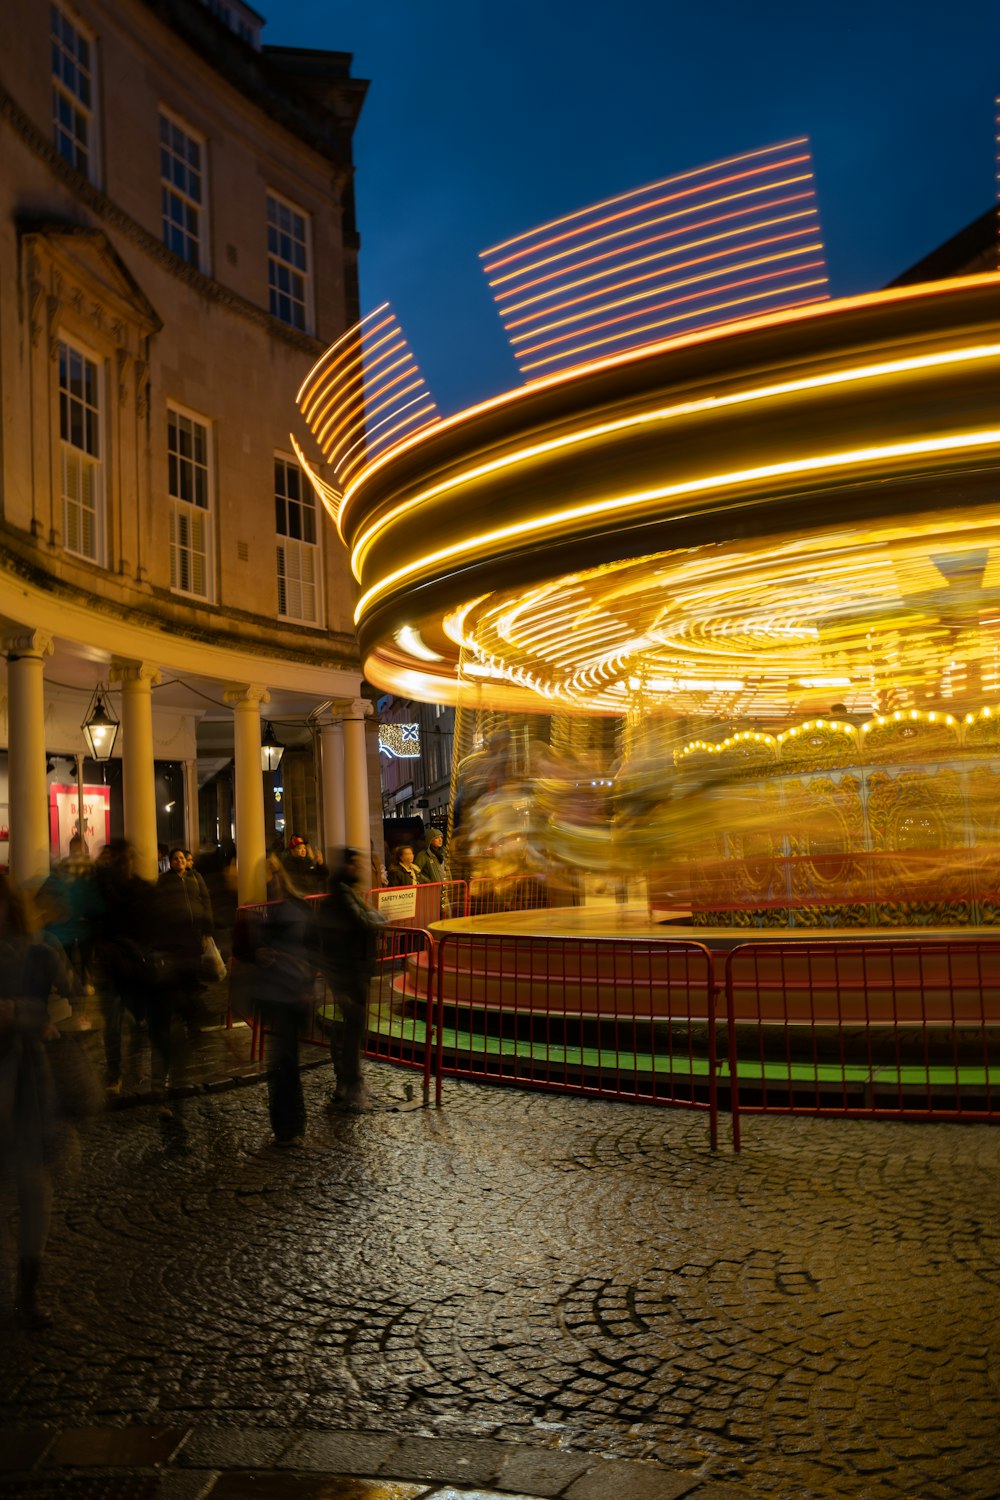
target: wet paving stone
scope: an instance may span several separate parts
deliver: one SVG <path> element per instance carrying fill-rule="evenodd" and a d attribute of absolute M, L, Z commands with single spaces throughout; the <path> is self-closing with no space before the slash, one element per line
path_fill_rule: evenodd
<path fill-rule="evenodd" d="M 914 1494 L 985 1500 L 984 1475 L 1000 1471 L 1000 1132 L 986 1127 L 773 1119 L 746 1120 L 743 1153 L 710 1153 L 701 1116 L 448 1083 L 442 1112 L 383 1109 L 363 1118 L 330 1116 L 328 1067 L 304 1074 L 309 1123 L 305 1146 L 294 1154 L 268 1150 L 265 1090 L 251 1087 L 189 1098 L 169 1131 L 147 1105 L 102 1116 L 85 1137 L 76 1175 L 60 1175 L 45 1281 L 57 1320 L 49 1332 L 0 1341 L 0 1426 L 196 1430 L 173 1463 L 225 1469 L 226 1442 L 256 1430 L 264 1447 L 246 1446 L 244 1480 L 284 1463 L 283 1482 L 321 1483 L 322 1439 L 337 1433 L 372 1441 L 385 1461 L 365 1471 L 427 1488 L 423 1470 L 391 1474 L 391 1454 L 405 1442 L 490 1444 L 488 1469 L 431 1471 L 453 1485 L 500 1484 L 533 1494 L 503 1455 L 552 1456 L 580 1466 L 559 1488 L 581 1482 L 602 1455 L 648 1463 L 678 1488 L 740 1486 L 762 1500 L 912 1500 Z M 390 1103 L 409 1080 L 373 1067 L 373 1089 Z M 292 1442 L 302 1443 L 301 1471 L 288 1462 Z"/>

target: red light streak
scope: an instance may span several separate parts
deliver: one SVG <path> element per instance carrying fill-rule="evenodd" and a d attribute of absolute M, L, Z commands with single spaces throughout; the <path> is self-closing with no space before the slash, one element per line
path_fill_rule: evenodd
<path fill-rule="evenodd" d="M 798 140 L 709 165 L 612 198 L 521 234 L 482 254 L 483 263 L 508 336 L 522 370 L 577 363 L 584 352 L 639 345 L 671 336 L 663 331 L 699 321 L 732 321 L 757 305 L 788 301 L 802 305 L 802 291 L 826 286 L 822 244 L 807 142 Z M 769 290 L 735 297 L 728 294 L 768 283 Z M 685 306 L 680 316 L 652 317 Z"/>
<path fill-rule="evenodd" d="M 592 213 L 625 201 L 635 196 L 637 192 L 648 192 L 702 175 L 720 168 L 731 166 L 773 153 L 790 150 L 797 146 L 807 144 L 808 137 L 800 137 L 768 147 L 761 148 L 661 179 L 641 189 L 635 189 L 600 201 L 596 204 L 560 217 L 538 228 L 522 232 L 481 252 L 481 258 L 485 258 L 535 235 L 540 232 L 568 223 Z"/>
<path fill-rule="evenodd" d="M 601 320 L 573 332 L 526 347 L 522 352 L 527 354 L 563 342 L 588 335 L 601 329 L 625 323 L 631 319 L 641 317 L 651 312 L 658 312 L 712 295 L 728 292 L 737 288 L 776 279 L 791 273 L 791 268 L 782 267 L 774 271 L 750 277 L 744 277 L 717 287 L 712 287 L 677 298 L 671 298 L 660 303 L 636 309 L 619 317 Z M 805 263 L 794 268 L 794 275 L 812 269 L 826 269 L 821 259 Z M 537 329 L 533 333 L 522 335 L 521 339 L 533 337 L 546 329 Z M 622 328 L 622 336 L 629 331 Z M 603 309 L 593 309 L 589 311 L 600 311 Z M 550 326 L 562 326 L 558 323 Z"/>
<path fill-rule="evenodd" d="M 709 263 L 714 260 L 727 259 L 727 265 L 697 275 L 670 282 L 661 282 L 635 297 L 605 304 L 609 307 L 657 294 L 662 291 L 727 274 L 732 271 L 743 269 L 822 250 L 822 241 L 813 241 L 806 245 L 802 245 L 768 255 L 734 263 L 728 260 L 731 251 L 718 251 L 706 256 L 695 257 L 670 267 L 671 272 Z M 557 312 L 659 277 L 662 273 L 662 269 L 637 277 L 627 278 L 611 287 L 598 288 L 580 296 L 556 303 L 520 318 L 507 320 L 506 327 L 510 329 L 521 327 Z M 774 236 L 752 242 L 741 249 L 751 249 L 784 242 L 791 236 Z M 801 235 L 816 233 L 813 228 L 792 232 Z M 510 336 L 512 343 L 531 335 Z M 557 326 L 551 322 L 544 327 Z M 577 317 L 587 316 L 581 312 Z"/>
<path fill-rule="evenodd" d="M 548 256 L 543 257 L 503 276 L 490 279 L 487 283 L 493 288 L 517 281 L 526 274 L 543 266 L 554 265 L 584 250 L 623 239 L 652 227 L 678 220 L 688 220 L 693 213 L 748 199 L 754 199 L 763 193 L 812 181 L 811 173 L 802 173 L 779 181 L 762 184 L 734 193 L 725 194 L 671 213 L 657 216 L 596 237 Z M 692 225 L 685 223 L 662 235 L 665 239 L 700 228 L 715 221 L 709 220 Z M 807 191 L 775 199 L 774 206 L 782 206 L 787 203 L 816 196 L 811 186 Z M 743 210 L 733 210 L 732 216 L 752 213 L 755 208 L 772 207 L 753 203 Z M 494 297 L 513 294 L 495 292 Z"/>
<path fill-rule="evenodd" d="M 742 217 L 758 208 L 782 206 L 786 203 L 815 196 L 812 191 L 768 204 L 740 210 L 736 214 L 717 216 L 698 225 L 672 230 L 662 235 L 657 235 L 597 256 L 587 258 L 570 267 L 558 270 L 495 294 L 496 303 L 566 274 L 606 261 L 614 262 L 603 270 L 567 283 L 560 282 L 557 287 L 526 298 L 500 310 L 505 321 L 510 313 L 555 295 L 559 289 L 568 290 L 643 264 L 660 261 L 666 257 L 685 253 L 689 250 L 755 233 L 763 229 L 805 218 L 817 218 L 815 207 L 752 222 L 715 235 L 684 241 L 675 247 L 665 247 L 658 253 L 622 262 L 617 262 L 615 257 L 676 236 L 688 230 L 709 227 L 733 217 Z M 788 235 L 814 232 L 810 226 L 788 231 Z M 751 247 L 746 244 L 740 244 L 739 252 Z"/>
<path fill-rule="evenodd" d="M 779 294 L 776 290 L 717 304 L 701 312 L 723 311 L 761 301 Z M 572 351 L 573 356 L 618 341 L 625 333 L 589 342 Z M 685 321 L 694 314 L 689 313 L 672 318 L 657 321 L 632 332 L 645 332 Z M 827 298 L 825 293 L 816 296 L 798 299 L 782 304 L 781 311 L 803 306 Z M 560 355 L 550 356 L 542 360 L 522 362 L 522 369 L 532 369 L 551 364 L 565 357 L 565 352 Z M 782 290 L 795 291 L 814 286 L 826 286 L 828 280 L 825 276 L 792 285 Z"/>

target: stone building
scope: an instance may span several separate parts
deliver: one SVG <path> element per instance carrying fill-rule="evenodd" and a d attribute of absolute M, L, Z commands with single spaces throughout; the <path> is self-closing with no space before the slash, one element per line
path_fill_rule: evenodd
<path fill-rule="evenodd" d="M 157 842 L 237 841 L 241 898 L 261 896 L 267 827 L 260 741 L 269 720 L 290 750 L 301 830 L 318 841 L 367 843 L 380 817 L 375 729 L 366 721 L 346 553 L 331 542 L 291 450 L 296 391 L 316 358 L 358 316 L 351 140 L 367 85 L 351 76 L 349 54 L 261 45 L 262 18 L 238 0 L 7 0 L 0 66 L 0 625 L 6 669 L 0 687 L 0 838 L 8 833 L 10 870 L 22 882 L 40 880 L 83 813 L 92 843 L 121 830 L 136 846 L 141 873 L 155 874 Z M 111 763 L 101 768 L 84 759 L 82 727 L 97 688 L 121 726 Z M 212 791 L 212 773 L 233 762 L 235 804 Z"/>

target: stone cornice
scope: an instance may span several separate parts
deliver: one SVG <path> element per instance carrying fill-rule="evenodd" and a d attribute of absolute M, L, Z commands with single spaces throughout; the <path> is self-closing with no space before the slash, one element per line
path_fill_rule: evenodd
<path fill-rule="evenodd" d="M 315 358 L 325 347 L 321 341 L 282 324 L 261 307 L 187 264 L 169 250 L 159 239 L 123 210 L 65 161 L 7 91 L 0 87 L 0 118 L 7 122 L 34 155 L 41 160 L 74 197 L 102 220 L 124 235 L 177 279 L 187 284 L 207 300 L 264 329 L 268 334 Z"/>
<path fill-rule="evenodd" d="M 3 558 L 0 580 L 16 578 L 53 598 L 60 598 L 112 621 L 145 625 L 166 638 L 243 652 L 248 650 L 308 667 L 356 673 L 360 671 L 357 643 L 352 634 L 312 631 L 309 639 L 290 644 L 276 639 L 277 621 L 229 606 L 213 615 L 205 608 L 204 621 L 186 622 L 171 612 L 179 608 L 177 599 L 166 591 L 144 589 L 115 600 L 98 595 L 42 567 L 34 554 L 35 548 L 11 527 L 0 522 L 0 552 Z M 229 628 L 230 623 L 246 627 L 243 632 Z M 103 575 L 121 587 L 121 581 L 109 574 Z M 161 598 L 164 608 L 157 608 L 157 600 Z"/>

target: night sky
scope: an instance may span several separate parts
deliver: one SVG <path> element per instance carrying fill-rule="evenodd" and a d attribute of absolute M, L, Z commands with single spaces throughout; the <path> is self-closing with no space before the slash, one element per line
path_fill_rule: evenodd
<path fill-rule="evenodd" d="M 363 311 L 390 299 L 444 414 L 520 383 L 478 261 L 478 252 L 513 233 L 657 178 L 799 135 L 810 136 L 833 296 L 879 288 L 984 211 L 995 199 L 995 99 L 1000 90 L 1000 7 L 995 0 L 799 0 L 677 6 L 669 0 L 509 0 L 505 6 L 443 0 L 255 0 L 269 21 L 263 41 L 353 52 L 353 73 L 372 81 L 355 139 Z"/>

